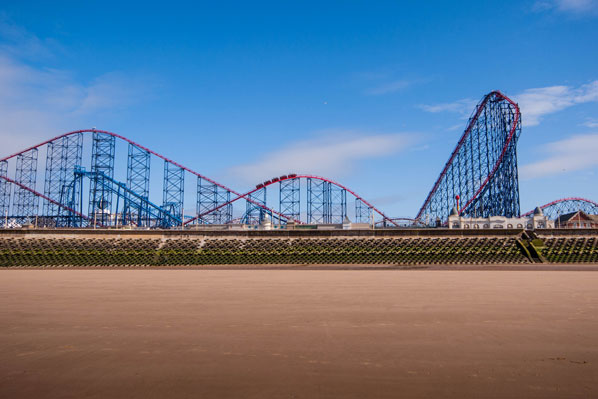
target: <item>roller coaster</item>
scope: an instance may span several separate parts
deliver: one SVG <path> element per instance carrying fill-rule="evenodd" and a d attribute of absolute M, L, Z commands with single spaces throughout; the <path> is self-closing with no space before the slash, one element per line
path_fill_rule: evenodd
<path fill-rule="evenodd" d="M 583 211 L 587 214 L 598 214 L 598 203 L 588 199 L 577 197 L 571 197 L 553 201 L 543 205 L 540 208 L 544 214 L 550 219 L 554 220 L 558 218 L 559 216 L 579 211 Z M 530 210 L 521 216 L 529 216 L 533 214 L 534 210 Z"/>
<path fill-rule="evenodd" d="M 519 216 L 520 211 L 518 177 L 516 145 L 521 131 L 521 114 L 517 104 L 500 92 L 494 91 L 485 96 L 477 106 L 469 120 L 466 129 L 417 215 L 416 220 L 423 220 L 427 225 L 431 220 L 446 221 L 452 208 L 456 207 L 460 215 L 475 217 L 486 217 L 496 215 L 511 217 Z"/>
<path fill-rule="evenodd" d="M 497 90 L 484 97 L 476 107 L 463 134 L 417 215 L 414 219 L 391 218 L 367 200 L 339 182 L 316 175 L 291 173 L 268 179 L 243 194 L 121 135 L 103 130 L 89 129 L 68 132 L 0 159 L 0 226 L 11 227 L 33 224 L 39 227 L 100 227 L 181 228 L 201 225 L 258 224 L 267 219 L 280 226 L 291 224 L 340 224 L 350 216 L 355 223 L 375 223 L 380 226 L 426 226 L 443 224 L 454 206 L 463 216 L 520 216 L 516 145 L 521 131 L 521 116 L 518 105 Z M 39 161 L 45 158 L 45 168 L 38 168 Z"/>
<path fill-rule="evenodd" d="M 0 211 L 4 216 L 1 224 L 7 226 L 34 223 L 38 226 L 59 227 L 110 227 L 126 226 L 171 228 L 193 224 L 227 224 L 235 222 L 257 224 L 267 217 L 284 224 L 289 222 L 323 224 L 342 223 L 347 215 L 347 195 L 351 196 L 355 204 L 355 219 L 368 223 L 374 213 L 391 224 L 397 224 L 365 199 L 341 184 L 321 176 L 292 174 L 276 177 L 259 184 L 247 193 L 242 194 L 135 142 L 115 133 L 93 129 L 69 132 L 61 135 L 0 160 Z M 152 157 L 163 162 L 162 201 L 160 205 L 150 201 L 150 174 Z M 196 178 L 195 216 L 185 216 L 185 174 Z M 115 158 L 117 139 L 128 146 L 125 177 L 122 182 L 115 178 Z M 84 135 L 91 136 L 91 169 L 82 168 Z M 37 190 L 39 152 L 46 155 L 43 192 Z M 266 206 L 268 187 L 278 188 L 279 210 Z M 306 221 L 301 221 L 301 189 L 304 185 L 307 190 Z M 244 199 L 245 207 L 242 217 L 233 219 L 233 204 Z M 14 178 L 8 176 L 9 161 L 15 161 Z M 84 210 L 85 202 L 89 206 Z"/>

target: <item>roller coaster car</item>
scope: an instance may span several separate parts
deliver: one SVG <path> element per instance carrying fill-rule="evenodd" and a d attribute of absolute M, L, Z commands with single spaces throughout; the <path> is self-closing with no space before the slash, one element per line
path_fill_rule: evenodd
<path fill-rule="evenodd" d="M 288 178 L 294 178 L 298 175 L 296 174 L 290 174 L 289 173 Z"/>
<path fill-rule="evenodd" d="M 272 181 L 268 180 L 264 182 L 263 185 L 266 186 L 272 183 L 270 182 Z"/>
<path fill-rule="evenodd" d="M 280 180 L 278 177 L 274 177 L 276 178 L 272 178 L 271 181 L 272 183 L 277 182 Z"/>
<path fill-rule="evenodd" d="M 261 184 L 256 185 L 256 189 L 260 189 L 260 188 L 264 187 L 264 184 L 260 183 Z"/>
<path fill-rule="evenodd" d="M 280 180 L 284 180 L 287 179 L 287 175 L 283 175 L 279 177 Z"/>

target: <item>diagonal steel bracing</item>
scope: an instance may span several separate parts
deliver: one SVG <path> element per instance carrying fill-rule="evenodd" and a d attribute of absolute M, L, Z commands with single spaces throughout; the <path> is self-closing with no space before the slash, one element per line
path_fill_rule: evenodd
<path fill-rule="evenodd" d="M 477 216 L 481 217 L 496 216 L 516 217 L 520 215 L 518 177 L 516 145 L 521 131 L 521 118 L 518 105 L 501 93 L 496 91 L 485 96 L 476 108 L 468 123 L 464 133 L 419 212 L 416 219 L 426 224 L 445 223 L 452 208 L 458 208 L 459 213 L 464 216 Z"/>

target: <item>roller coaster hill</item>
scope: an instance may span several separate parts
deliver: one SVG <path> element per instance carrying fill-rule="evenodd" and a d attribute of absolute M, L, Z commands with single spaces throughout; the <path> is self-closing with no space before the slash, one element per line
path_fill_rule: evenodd
<path fill-rule="evenodd" d="M 287 226 L 339 225 L 349 220 L 364 227 L 375 224 L 382 227 L 413 226 L 444 226 L 458 197 L 458 211 L 461 216 L 486 217 L 498 215 L 508 217 L 520 217 L 519 187 L 517 165 L 517 141 L 521 132 L 521 114 L 517 104 L 500 92 L 494 91 L 483 97 L 472 113 L 465 130 L 416 216 L 412 219 L 392 218 L 354 191 L 338 182 L 320 176 L 293 173 L 275 177 L 263 182 L 246 192 L 237 191 L 119 134 L 95 129 L 72 131 L 0 159 L 0 226 L 7 228 L 28 225 L 49 228 L 96 228 L 173 229 L 234 225 L 257 226 L 266 222 L 283 229 Z M 544 208 L 547 213 L 556 208 L 559 213 L 575 208 L 598 214 L 598 205 L 588 200 L 572 198 L 547 204 Z"/>

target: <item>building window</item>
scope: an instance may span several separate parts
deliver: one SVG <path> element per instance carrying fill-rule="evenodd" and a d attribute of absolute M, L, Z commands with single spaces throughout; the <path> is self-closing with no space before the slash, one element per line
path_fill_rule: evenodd
<path fill-rule="evenodd" d="M 513 226 L 512 224 L 508 224 L 507 227 L 508 228 L 510 229 L 514 227 Z"/>
<path fill-rule="evenodd" d="M 484 224 L 484 228 L 489 228 L 489 224 Z"/>
<path fill-rule="evenodd" d="M 520 222 L 519 224 L 517 224 L 518 229 L 519 228 L 523 228 L 523 226 Z"/>

